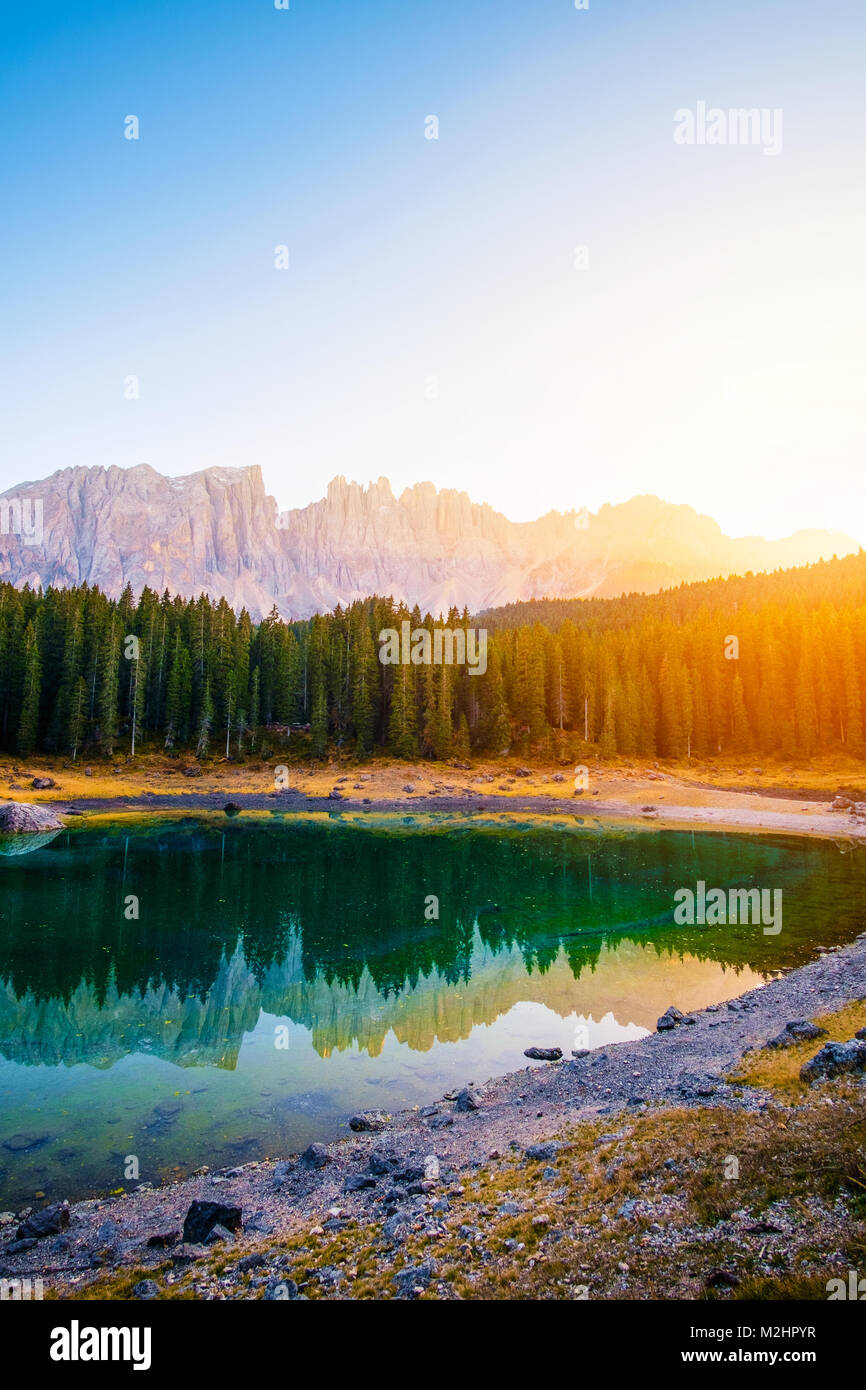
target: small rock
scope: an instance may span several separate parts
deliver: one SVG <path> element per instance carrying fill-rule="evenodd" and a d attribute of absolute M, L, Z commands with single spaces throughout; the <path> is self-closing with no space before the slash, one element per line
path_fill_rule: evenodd
<path fill-rule="evenodd" d="M 344 1185 L 344 1191 L 349 1192 L 354 1192 L 377 1187 L 376 1179 L 368 1174 L 358 1174 L 348 1177 Z"/>
<path fill-rule="evenodd" d="M 216 1223 L 204 1238 L 204 1245 L 210 1245 L 225 1241 L 233 1241 L 234 1237 L 228 1229 L 220 1223 Z"/>
<path fill-rule="evenodd" d="M 304 1152 L 301 1156 L 300 1161 L 305 1167 L 316 1169 L 320 1169 L 324 1167 L 332 1160 L 325 1146 L 320 1143 L 312 1143 Z"/>
<path fill-rule="evenodd" d="M 201 1244 L 213 1228 L 219 1224 L 229 1233 L 236 1232 L 242 1229 L 242 1208 L 212 1202 L 194 1201 L 190 1206 L 185 1219 L 183 1230 L 183 1241 L 187 1244 Z"/>
<path fill-rule="evenodd" d="M 144 1279 L 132 1287 L 132 1296 L 137 1299 L 145 1301 L 149 1301 L 157 1298 L 159 1293 L 159 1287 L 154 1280 Z"/>
<path fill-rule="evenodd" d="M 393 1154 L 385 1150 L 373 1151 L 370 1156 L 368 1164 L 371 1173 L 381 1176 L 386 1176 L 399 1166 L 399 1162 Z"/>
<path fill-rule="evenodd" d="M 425 1291 L 436 1272 L 435 1267 L 432 1262 L 426 1262 L 420 1265 L 405 1267 L 392 1276 L 398 1292 L 398 1297 L 405 1298 L 413 1298 Z"/>
<path fill-rule="evenodd" d="M 273 1186 L 275 1191 L 280 1191 L 288 1180 L 292 1171 L 293 1165 L 286 1161 L 282 1161 L 276 1164 L 273 1174 Z"/>
<path fill-rule="evenodd" d="M 533 1060 L 556 1061 L 562 1059 L 562 1051 L 560 1047 L 546 1048 L 536 1047 L 534 1046 L 524 1050 L 524 1056 Z"/>
<path fill-rule="evenodd" d="M 556 1141 L 548 1141 L 543 1143 L 531 1145 L 525 1151 L 525 1157 L 530 1160 L 535 1161 L 548 1161 L 556 1157 L 560 1150 L 562 1145 Z"/>
<path fill-rule="evenodd" d="M 456 1100 L 456 1107 L 459 1112 L 466 1112 L 475 1111 L 481 1108 L 481 1099 L 473 1089 L 467 1087 L 460 1091 Z"/>
<path fill-rule="evenodd" d="M 349 1120 L 349 1128 L 356 1132 L 378 1132 L 385 1128 L 389 1118 L 383 1111 L 371 1111 L 355 1114 Z"/>
<path fill-rule="evenodd" d="M 667 1031 L 686 1024 L 693 1024 L 697 1021 L 692 1017 L 684 1014 L 674 1006 L 670 1006 L 661 1017 L 657 1020 L 657 1031 Z"/>
<path fill-rule="evenodd" d="M 241 1258 L 237 1264 L 237 1270 L 242 1273 L 260 1267 L 266 1263 L 265 1255 L 259 1253 L 252 1253 Z"/>
<path fill-rule="evenodd" d="M 264 1301 L 295 1301 L 299 1299 L 298 1287 L 294 1280 L 287 1278 L 280 1280 L 272 1280 L 268 1282 L 262 1296 Z"/>
<path fill-rule="evenodd" d="M 167 1249 L 176 1246 L 181 1240 L 181 1231 L 173 1230 L 162 1233 L 157 1233 L 148 1238 L 146 1243 L 148 1247 L 158 1249 Z"/>

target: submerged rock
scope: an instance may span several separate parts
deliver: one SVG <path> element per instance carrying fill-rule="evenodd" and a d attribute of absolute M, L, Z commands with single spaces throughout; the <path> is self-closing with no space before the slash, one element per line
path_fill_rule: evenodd
<path fill-rule="evenodd" d="M 13 1153 L 25 1153 L 39 1148 L 49 1142 L 51 1136 L 47 1134 L 37 1135 L 26 1133 L 16 1133 L 3 1142 L 3 1147 Z"/>

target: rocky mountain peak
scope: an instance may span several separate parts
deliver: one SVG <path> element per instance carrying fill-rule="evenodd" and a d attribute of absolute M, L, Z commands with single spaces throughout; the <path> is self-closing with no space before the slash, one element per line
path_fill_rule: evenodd
<path fill-rule="evenodd" d="M 710 517 L 648 495 L 601 507 L 597 515 L 553 511 L 533 522 L 515 523 L 462 491 L 419 481 L 396 497 L 387 477 L 364 485 L 337 475 L 329 484 L 324 498 L 307 506 L 281 512 L 266 491 L 260 466 L 211 467 L 180 477 L 168 478 L 146 463 L 130 468 L 72 466 L 40 482 L 21 483 L 0 497 L 0 578 L 19 584 L 67 586 L 87 581 L 117 596 L 128 582 L 137 593 L 146 585 L 193 597 L 204 591 L 260 618 L 275 604 L 285 618 L 303 618 L 374 593 L 388 594 L 436 615 L 454 605 L 474 611 L 512 601 L 539 597 L 611 596 L 629 590 L 647 590 L 728 573 L 775 568 L 857 551 L 857 543 L 843 534 L 808 530 L 774 543 L 755 537 L 730 539 Z M 38 532 L 21 524 L 22 507 L 40 504 Z"/>

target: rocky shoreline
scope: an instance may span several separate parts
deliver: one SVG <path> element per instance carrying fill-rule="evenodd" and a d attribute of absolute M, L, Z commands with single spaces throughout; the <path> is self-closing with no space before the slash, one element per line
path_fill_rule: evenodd
<path fill-rule="evenodd" d="M 755 834 L 796 834 L 866 842 L 866 815 L 815 800 L 804 800 L 783 810 L 744 805 L 745 796 L 731 792 L 724 805 L 700 805 L 653 800 L 640 807 L 624 799 L 564 797 L 529 792 L 525 795 L 469 794 L 463 791 L 363 799 L 340 793 L 317 797 L 296 791 L 260 793 L 183 791 L 170 793 L 144 792 L 134 795 L 97 798 L 79 797 L 49 805 L 53 815 L 65 817 L 68 823 L 84 823 L 86 817 L 126 814 L 136 816 L 158 813 L 248 813 L 278 816 L 328 815 L 355 819 L 375 815 L 409 818 L 417 816 L 564 816 L 589 828 L 603 828 L 606 823 L 625 826 L 654 825 L 660 828 L 726 830 Z"/>
<path fill-rule="evenodd" d="M 481 1084 L 467 1076 L 465 1088 L 422 1108 L 389 1116 L 376 1113 L 351 1118 L 352 1136 L 279 1161 L 267 1160 L 217 1172 L 202 1170 L 185 1180 L 156 1188 L 144 1183 L 125 1195 L 57 1205 L 42 1213 L 4 1213 L 0 1218 L 0 1277 L 41 1279 L 60 1296 L 88 1298 L 90 1289 L 134 1272 L 134 1286 L 106 1296 L 162 1297 L 183 1275 L 197 1297 L 295 1297 L 296 1285 L 285 1274 L 285 1242 L 337 1239 L 346 1228 L 377 1234 L 386 1267 L 392 1266 L 409 1231 L 438 1229 L 453 1197 L 473 1175 L 501 1160 L 531 1161 L 553 1177 L 562 1128 L 579 1124 L 617 1127 L 672 1107 L 763 1116 L 774 1100 L 762 1088 L 743 1084 L 735 1075 L 747 1050 L 764 1047 L 791 1022 L 827 1014 L 866 997 L 866 931 L 849 945 L 822 953 L 818 959 L 724 1005 L 711 1006 L 688 1017 L 667 1017 L 655 1034 L 556 1062 L 543 1062 Z M 340 1277 L 330 1289 L 325 1278 L 316 1282 L 319 1297 L 339 1292 Z M 423 1271 L 410 1286 L 412 1297 L 430 1281 Z M 388 1295 L 401 1292 L 399 1267 Z"/>

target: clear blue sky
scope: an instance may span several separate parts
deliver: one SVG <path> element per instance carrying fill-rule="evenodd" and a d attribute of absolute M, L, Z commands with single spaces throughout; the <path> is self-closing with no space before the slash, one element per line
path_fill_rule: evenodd
<path fill-rule="evenodd" d="M 866 13 L 863 2 L 592 0 L 588 13 L 563 0 L 293 0 L 287 13 L 268 0 L 76 0 L 72 5 L 3 0 L 0 41 L 0 296 L 2 300 L 0 489 L 72 464 L 150 464 L 168 474 L 256 462 L 283 507 L 318 498 L 333 474 L 462 487 L 517 519 L 650 491 L 714 514 L 729 532 L 782 535 L 801 525 L 837 526 L 866 541 L 863 451 Z M 707 105 L 782 108 L 784 149 L 681 147 L 673 142 L 674 111 Z M 274 269 L 275 245 L 289 246 L 289 271 Z M 140 140 L 124 139 L 125 116 L 140 118 Z M 124 379 L 139 377 L 140 400 L 124 400 Z M 574 269 L 574 246 L 589 247 L 588 269 Z M 439 140 L 424 139 L 426 116 L 439 117 Z"/>

